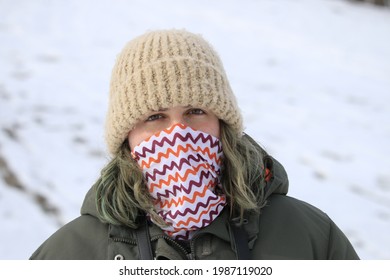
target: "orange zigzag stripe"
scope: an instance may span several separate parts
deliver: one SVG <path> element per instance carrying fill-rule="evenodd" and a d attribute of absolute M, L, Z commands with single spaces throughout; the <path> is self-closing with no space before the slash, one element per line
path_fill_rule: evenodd
<path fill-rule="evenodd" d="M 148 161 L 145 160 L 141 161 L 140 165 L 142 169 L 146 168 L 150 168 L 150 167 L 153 162 L 158 163 L 164 158 L 168 158 L 171 154 L 175 156 L 176 158 L 180 153 L 181 152 L 186 152 L 191 149 L 197 152 L 202 152 L 203 154 L 207 154 L 210 158 L 216 160 L 219 165 L 221 163 L 221 159 L 218 159 L 216 153 L 211 152 L 209 148 L 207 147 L 204 149 L 200 148 L 202 147 L 198 147 L 194 150 L 192 144 L 189 143 L 184 146 L 178 146 L 178 148 L 176 152 L 171 148 L 167 148 L 167 152 L 163 153 L 158 153 L 156 158 L 152 158 Z"/>
<path fill-rule="evenodd" d="M 187 221 L 181 221 L 177 223 L 177 227 L 183 225 L 187 228 L 191 221 L 192 222 L 199 223 L 200 220 L 202 220 L 203 215 L 207 213 L 210 208 L 220 203 L 222 201 L 216 201 L 216 202 L 212 204 L 211 203 L 209 207 L 201 212 L 201 214 L 198 219 L 196 219 L 193 217 L 189 217 Z"/>
<path fill-rule="evenodd" d="M 161 189 L 163 185 L 167 185 L 168 187 L 171 182 L 172 181 L 176 183 L 180 181 L 185 181 L 188 177 L 188 176 L 192 174 L 193 175 L 197 173 L 202 167 L 205 168 L 207 168 L 208 164 L 204 163 L 203 163 L 201 164 L 200 164 L 196 167 L 194 169 L 190 169 L 186 171 L 184 175 L 182 176 L 181 177 L 179 173 L 177 173 L 174 175 L 169 175 L 167 179 L 167 180 L 162 179 L 157 183 L 151 183 L 149 188 L 151 193 L 154 189 L 156 187 L 160 189 Z"/>
<path fill-rule="evenodd" d="M 196 191 L 193 196 L 192 198 L 186 197 L 179 198 L 176 202 L 174 198 L 169 201 L 165 201 L 164 203 L 160 202 L 159 203 L 161 208 L 165 207 L 166 206 L 169 208 L 171 208 L 173 203 L 175 207 L 176 207 L 183 204 L 187 201 L 187 202 L 191 203 L 195 202 L 196 198 L 199 197 L 204 197 L 209 187 L 214 184 L 214 181 L 212 181 L 206 186 L 205 186 L 202 192 Z"/>
<path fill-rule="evenodd" d="M 145 141 L 149 141 L 151 138 L 155 136 L 155 137 L 159 137 L 161 134 L 165 132 L 165 133 L 169 134 L 177 127 L 179 127 L 183 129 L 187 128 L 184 124 L 178 123 L 174 125 L 157 133 L 156 135 L 153 135 L 146 139 Z"/>

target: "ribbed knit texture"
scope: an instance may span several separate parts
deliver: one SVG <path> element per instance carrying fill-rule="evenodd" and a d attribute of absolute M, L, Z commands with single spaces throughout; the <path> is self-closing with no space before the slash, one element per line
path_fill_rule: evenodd
<path fill-rule="evenodd" d="M 152 111 L 179 106 L 188 106 L 201 107 L 211 110 L 219 119 L 223 120 L 235 129 L 239 135 L 243 132 L 242 118 L 234 95 L 229 84 L 224 68 L 218 55 L 207 41 L 198 35 L 182 30 L 162 30 L 147 33 L 136 38 L 128 43 L 119 55 L 113 68 L 110 87 L 109 106 L 107 114 L 105 134 L 108 150 L 112 155 L 116 154 L 129 133 L 140 119 L 144 115 Z"/>

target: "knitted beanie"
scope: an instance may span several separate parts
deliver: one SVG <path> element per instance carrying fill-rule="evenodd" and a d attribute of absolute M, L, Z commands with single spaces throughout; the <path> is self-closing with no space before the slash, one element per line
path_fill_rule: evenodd
<path fill-rule="evenodd" d="M 127 44 L 118 56 L 112 72 L 110 87 L 109 104 L 106 121 L 105 135 L 109 153 L 116 154 L 132 129 L 142 116 L 152 111 L 179 106 L 203 107 L 210 110 L 220 119 L 230 125 L 239 135 L 243 134 L 242 117 L 219 56 L 214 50 L 202 37 L 183 30 L 162 30 L 149 32 L 134 39 Z"/>

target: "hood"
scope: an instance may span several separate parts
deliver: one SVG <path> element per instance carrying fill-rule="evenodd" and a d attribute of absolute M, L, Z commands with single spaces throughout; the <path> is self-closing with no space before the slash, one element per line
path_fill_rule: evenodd
<path fill-rule="evenodd" d="M 80 211 L 81 215 L 91 215 L 95 217 L 99 217 L 99 216 L 96 205 L 96 192 L 94 187 L 91 187 L 87 193 L 85 197 Z"/>
<path fill-rule="evenodd" d="M 288 178 L 287 174 L 283 166 L 275 159 L 266 153 L 264 149 L 259 146 L 254 140 L 247 135 L 243 137 L 247 137 L 260 149 L 264 156 L 264 165 L 270 172 L 270 178 L 268 182 L 265 186 L 265 190 L 263 200 L 259 203 L 264 204 L 268 197 L 273 194 L 287 194 L 289 185 Z M 84 200 L 83 204 L 81 208 L 81 214 L 83 215 L 87 214 L 92 216 L 99 217 L 96 206 L 96 192 L 93 186 L 87 193 Z"/>
<path fill-rule="evenodd" d="M 286 195 L 288 191 L 289 183 L 287 174 L 284 168 L 281 163 L 271 156 L 252 138 L 246 134 L 244 135 L 260 152 L 263 155 L 264 169 L 266 169 L 270 172 L 266 185 L 263 187 L 265 188 L 263 201 L 259 202 L 261 203 L 267 199 L 271 194 L 279 194 Z"/>
<path fill-rule="evenodd" d="M 261 150 L 264 156 L 264 167 L 270 171 L 268 179 L 266 184 L 264 184 L 264 193 L 262 201 L 259 201 L 259 205 L 265 206 L 268 198 L 273 194 L 287 195 L 289 184 L 287 174 L 283 166 L 275 159 L 269 155 L 256 143 L 257 147 Z M 252 249 L 258 237 L 259 232 L 261 211 L 259 212 L 252 212 L 246 217 L 247 221 L 243 226 L 248 235 L 248 244 L 250 249 Z M 86 194 L 81 210 L 81 215 L 91 215 L 98 218 L 99 217 L 96 206 L 96 192 L 94 186 Z M 225 236 L 227 232 L 219 230 L 219 229 L 224 227 L 220 224 L 227 220 L 231 220 L 226 216 L 228 211 L 224 211 L 225 218 L 219 217 L 209 226 L 201 230 L 204 231 L 212 231 L 210 232 L 217 235 L 221 238 L 229 239 L 229 236 Z M 151 228 L 151 235 L 161 234 L 161 229 L 154 225 L 155 233 L 153 233 Z"/>
<path fill-rule="evenodd" d="M 282 164 L 272 157 L 268 155 L 266 155 L 264 160 L 265 166 L 270 172 L 270 178 L 268 182 L 265 187 L 264 197 L 265 201 L 271 194 L 279 194 L 286 195 L 288 191 L 289 185 L 289 183 L 287 173 L 282 165 Z"/>
<path fill-rule="evenodd" d="M 264 194 L 261 201 L 259 203 L 260 207 L 265 207 L 267 203 L 268 198 L 273 194 L 287 195 L 289 184 L 287 174 L 284 168 L 277 160 L 267 154 L 264 159 L 265 168 L 269 170 L 270 174 L 268 179 L 264 186 Z M 262 211 L 262 208 L 261 208 L 259 212 L 252 212 L 247 214 L 250 214 L 246 216 L 247 222 L 243 226 L 248 235 L 248 245 L 251 250 L 255 243 L 258 238 L 260 226 L 260 219 Z"/>
<path fill-rule="evenodd" d="M 249 136 L 245 135 L 261 152 L 263 155 L 264 169 L 269 172 L 264 181 L 264 186 L 263 184 L 264 192 L 261 201 L 258 202 L 261 207 L 266 206 L 268 198 L 273 194 L 286 195 L 289 187 L 289 183 L 287 173 L 281 163 L 271 156 L 255 141 Z M 260 220 L 262 209 L 260 211 L 250 212 L 245 215 L 246 222 L 244 222 L 243 227 L 248 235 L 248 245 L 250 249 L 252 249 L 257 239 L 259 234 L 260 224 Z M 239 219 L 233 218 L 233 220 L 238 220 Z"/>

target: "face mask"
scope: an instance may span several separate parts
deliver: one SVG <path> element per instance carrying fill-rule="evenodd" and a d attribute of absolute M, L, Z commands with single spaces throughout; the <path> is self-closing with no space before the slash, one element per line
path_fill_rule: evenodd
<path fill-rule="evenodd" d="M 156 213 L 169 225 L 163 228 L 166 234 L 175 238 L 185 240 L 190 239 L 196 230 L 208 226 L 221 212 L 226 204 L 226 197 L 222 193 L 220 182 L 221 170 L 221 163 L 223 154 L 220 142 L 217 138 L 203 132 L 194 130 L 182 124 L 176 124 L 171 127 L 162 131 L 139 144 L 132 151 L 132 155 L 141 168 L 149 191 L 152 197 Z"/>

